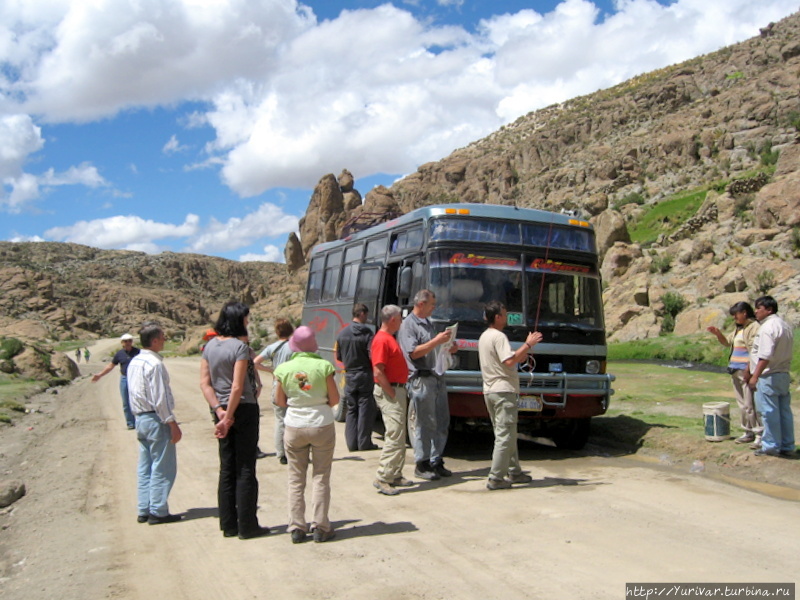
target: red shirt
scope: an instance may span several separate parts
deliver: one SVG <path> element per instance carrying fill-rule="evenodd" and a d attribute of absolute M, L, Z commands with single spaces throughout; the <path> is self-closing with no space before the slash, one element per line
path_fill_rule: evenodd
<path fill-rule="evenodd" d="M 408 367 L 399 345 L 395 338 L 391 335 L 384 331 L 379 330 L 374 337 L 371 348 L 371 358 L 373 367 L 379 364 L 383 364 L 385 373 L 390 383 L 398 383 L 405 384 L 408 379 Z"/>

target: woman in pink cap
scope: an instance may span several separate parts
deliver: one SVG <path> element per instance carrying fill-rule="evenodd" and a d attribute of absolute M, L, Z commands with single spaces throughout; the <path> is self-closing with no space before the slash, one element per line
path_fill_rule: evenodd
<path fill-rule="evenodd" d="M 313 330 L 305 325 L 297 328 L 288 343 L 294 353 L 291 359 L 283 363 L 275 369 L 274 376 L 277 382 L 276 393 L 276 405 L 286 407 L 284 441 L 288 467 L 289 529 L 294 544 L 305 540 L 308 532 L 313 530 L 314 542 L 324 542 L 335 536 L 328 515 L 330 500 L 330 476 L 335 444 L 335 427 L 332 407 L 339 403 L 339 396 L 334 377 L 334 366 L 317 354 L 318 346 Z M 305 518 L 305 491 L 308 467 L 310 458 L 313 464 L 312 479 L 312 508 L 313 518 L 310 528 Z"/>

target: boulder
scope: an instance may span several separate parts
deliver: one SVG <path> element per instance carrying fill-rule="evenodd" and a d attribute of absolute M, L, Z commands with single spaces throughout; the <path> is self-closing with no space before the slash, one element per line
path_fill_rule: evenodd
<path fill-rule="evenodd" d="M 0 480 L 0 508 L 4 508 L 14 503 L 26 494 L 26 488 L 24 482 L 17 480 Z"/>
<path fill-rule="evenodd" d="M 622 277 L 633 264 L 637 260 L 642 258 L 641 248 L 635 244 L 628 244 L 624 242 L 615 242 L 611 248 L 606 253 L 602 263 L 601 272 L 604 280 L 608 281 L 616 277 Z"/>
<path fill-rule="evenodd" d="M 289 272 L 294 272 L 305 265 L 305 258 L 303 252 L 302 245 L 295 232 L 291 232 L 288 237 L 287 243 L 284 251 L 284 255 L 287 268 Z"/>
<path fill-rule="evenodd" d="M 67 355 L 63 353 L 57 352 L 51 355 L 51 370 L 59 377 L 71 380 L 80 376 L 80 371 L 78 365 Z"/>
<path fill-rule="evenodd" d="M 593 219 L 593 224 L 595 229 L 598 251 L 601 261 L 609 249 L 617 242 L 623 242 L 630 245 L 631 240 L 624 217 L 618 212 L 612 209 L 607 209 Z"/>
<path fill-rule="evenodd" d="M 712 325 L 717 326 L 724 322 L 728 313 L 715 306 L 705 306 L 703 307 L 685 309 L 676 316 L 674 332 L 675 335 L 687 335 L 705 331 L 707 327 Z"/>

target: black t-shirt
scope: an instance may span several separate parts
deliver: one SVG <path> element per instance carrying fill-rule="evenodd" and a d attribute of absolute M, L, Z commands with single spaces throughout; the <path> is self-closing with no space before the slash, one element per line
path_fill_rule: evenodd
<path fill-rule="evenodd" d="M 117 352 L 112 359 L 112 364 L 120 364 L 121 376 L 127 376 L 127 368 L 132 358 L 139 354 L 140 350 L 141 349 L 134 347 L 129 351 L 122 349 Z"/>

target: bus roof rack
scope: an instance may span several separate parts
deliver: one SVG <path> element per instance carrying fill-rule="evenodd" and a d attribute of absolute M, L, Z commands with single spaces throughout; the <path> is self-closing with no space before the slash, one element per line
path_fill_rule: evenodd
<path fill-rule="evenodd" d="M 344 225 L 340 239 L 343 239 L 354 233 L 360 232 L 378 224 L 386 222 L 401 216 L 404 213 L 396 212 L 384 212 L 378 213 L 362 212 L 348 220 Z"/>

